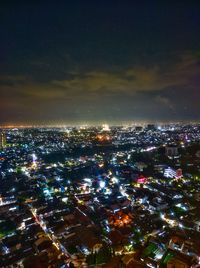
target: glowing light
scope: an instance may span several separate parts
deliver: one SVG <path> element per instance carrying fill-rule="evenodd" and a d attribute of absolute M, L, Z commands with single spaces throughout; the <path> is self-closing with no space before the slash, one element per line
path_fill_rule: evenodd
<path fill-rule="evenodd" d="M 108 124 L 103 124 L 102 126 L 102 130 L 105 131 L 110 131 L 110 128 Z"/>
<path fill-rule="evenodd" d="M 165 217 L 164 214 L 162 214 L 160 215 L 161 219 L 163 219 L 164 221 Z"/>
<path fill-rule="evenodd" d="M 115 177 L 113 177 L 112 180 L 113 183 L 119 183 L 119 180 Z"/>
<path fill-rule="evenodd" d="M 146 178 L 142 176 L 137 179 L 137 183 L 141 183 L 142 184 L 147 182 L 147 178 Z"/>
<path fill-rule="evenodd" d="M 99 186 L 101 187 L 99 188 L 104 188 L 105 186 L 105 181 L 100 181 Z"/>
<path fill-rule="evenodd" d="M 37 157 L 33 152 L 32 157 L 32 161 L 35 163 L 37 159 Z"/>

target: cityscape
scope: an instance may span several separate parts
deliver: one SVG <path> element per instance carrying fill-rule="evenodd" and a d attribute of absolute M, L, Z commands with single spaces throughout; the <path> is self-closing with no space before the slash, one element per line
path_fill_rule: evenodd
<path fill-rule="evenodd" d="M 0 5 L 0 206 L 0 268 L 200 268 L 200 262 L 200 1 L 112 0 L 80 0 L 40 1 L 30 0 L 7 1 L 1 0 Z"/>
<path fill-rule="evenodd" d="M 199 174 L 200 166 L 200 124 L 187 124 L 115 126 L 104 125 L 97 127 L 82 126 L 78 127 L 46 128 L 9 128 L 1 130 L 0 155 L 0 192 L 0 241 L 0 267 L 7 267 L 60 267 L 197 267 L 200 262 L 200 178 Z"/>

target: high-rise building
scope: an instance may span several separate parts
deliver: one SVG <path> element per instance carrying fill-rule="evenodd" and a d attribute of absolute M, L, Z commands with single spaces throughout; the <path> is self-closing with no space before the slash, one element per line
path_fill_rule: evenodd
<path fill-rule="evenodd" d="M 165 154 L 169 157 L 174 157 L 178 156 L 178 150 L 177 146 L 171 146 L 173 145 L 165 147 Z"/>
<path fill-rule="evenodd" d="M 136 126 L 135 129 L 135 131 L 139 132 L 143 130 L 143 127 L 141 126 Z"/>
<path fill-rule="evenodd" d="M 6 147 L 6 136 L 4 132 L 1 132 L 0 135 L 0 149 L 2 149 Z"/>
<path fill-rule="evenodd" d="M 147 126 L 147 130 L 151 130 L 152 131 L 156 130 L 156 126 L 153 124 L 148 124 Z"/>

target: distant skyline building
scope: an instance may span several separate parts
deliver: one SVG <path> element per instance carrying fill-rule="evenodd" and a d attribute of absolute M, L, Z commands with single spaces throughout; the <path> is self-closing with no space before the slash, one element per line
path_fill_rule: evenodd
<path fill-rule="evenodd" d="M 151 130 L 152 131 L 156 130 L 156 126 L 153 124 L 148 124 L 147 126 L 147 130 Z"/>
<path fill-rule="evenodd" d="M 139 132 L 143 130 L 143 127 L 141 126 L 137 126 L 134 128 L 136 129 L 134 130 Z"/>
<path fill-rule="evenodd" d="M 2 149 L 6 147 L 6 136 L 4 132 L 1 132 L 0 135 L 0 149 Z"/>

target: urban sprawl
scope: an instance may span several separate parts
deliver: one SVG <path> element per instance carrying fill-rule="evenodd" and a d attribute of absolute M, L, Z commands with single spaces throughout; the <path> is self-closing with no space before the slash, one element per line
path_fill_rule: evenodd
<path fill-rule="evenodd" d="M 200 267 L 200 124 L 138 125 L 113 127 L 106 125 L 96 127 L 87 126 L 73 127 L 50 127 L 4 128 L 0 129 L 0 267 L 57 267 L 61 268 L 68 267 L 86 268 L 93 267 L 112 268 L 125 267 L 179 268 Z"/>

